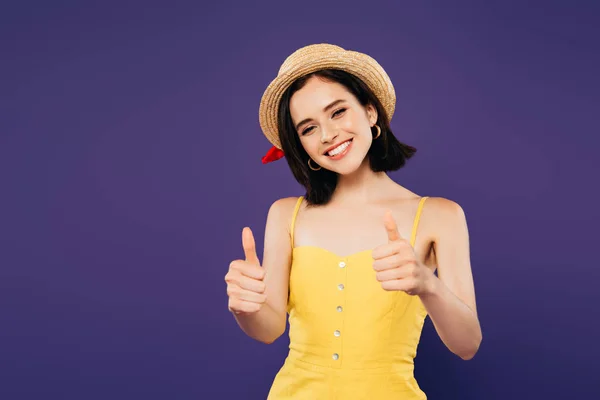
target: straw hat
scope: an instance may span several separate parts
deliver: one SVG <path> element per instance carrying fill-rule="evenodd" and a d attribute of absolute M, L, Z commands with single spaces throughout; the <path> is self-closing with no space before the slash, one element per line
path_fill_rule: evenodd
<path fill-rule="evenodd" d="M 271 159 L 275 153 L 279 159 L 282 155 L 277 126 L 278 112 L 279 103 L 284 92 L 296 79 L 313 72 L 324 69 L 340 69 L 357 76 L 373 91 L 376 97 L 380 100 L 389 120 L 391 120 L 394 112 L 396 99 L 393 85 L 389 77 L 382 67 L 371 57 L 363 53 L 347 50 L 335 45 L 323 43 L 306 46 L 297 50 L 289 56 L 280 67 L 277 77 L 268 85 L 261 99 L 259 110 L 259 121 L 262 131 L 273 147 L 270 151 Z"/>

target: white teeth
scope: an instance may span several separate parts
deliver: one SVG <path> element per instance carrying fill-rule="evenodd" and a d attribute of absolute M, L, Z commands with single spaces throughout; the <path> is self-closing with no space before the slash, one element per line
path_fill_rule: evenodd
<path fill-rule="evenodd" d="M 351 141 L 346 141 L 348 142 L 345 142 L 339 146 L 328 152 L 329 157 L 330 156 L 334 156 L 341 153 L 342 152 L 349 146 L 350 142 Z"/>

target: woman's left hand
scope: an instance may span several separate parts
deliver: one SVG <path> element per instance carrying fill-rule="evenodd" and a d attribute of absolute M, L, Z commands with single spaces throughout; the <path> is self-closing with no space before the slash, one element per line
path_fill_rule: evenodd
<path fill-rule="evenodd" d="M 376 272 L 376 277 L 384 290 L 393 291 L 403 291 L 410 295 L 423 295 L 431 292 L 435 276 L 431 270 L 418 261 L 413 248 L 410 243 L 399 234 L 396 223 L 390 212 L 387 212 L 384 219 L 384 223 L 388 234 L 388 243 L 379 246 L 372 251 L 372 256 L 374 260 L 373 267 Z"/>

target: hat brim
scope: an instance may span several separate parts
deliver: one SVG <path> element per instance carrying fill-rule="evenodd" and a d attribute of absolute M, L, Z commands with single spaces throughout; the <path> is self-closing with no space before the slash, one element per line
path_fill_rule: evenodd
<path fill-rule="evenodd" d="M 304 54 L 304 60 L 299 60 L 286 71 L 278 76 L 269 84 L 262 97 L 259 109 L 259 123 L 264 134 L 271 144 L 280 149 L 281 145 L 277 125 L 279 104 L 283 94 L 296 79 L 311 73 L 325 69 L 338 69 L 343 70 L 356 76 L 369 86 L 381 103 L 387 115 L 388 120 L 391 120 L 395 110 L 396 97 L 393 85 L 388 75 L 376 60 L 366 54 L 345 50 L 340 50 L 317 54 Z"/>

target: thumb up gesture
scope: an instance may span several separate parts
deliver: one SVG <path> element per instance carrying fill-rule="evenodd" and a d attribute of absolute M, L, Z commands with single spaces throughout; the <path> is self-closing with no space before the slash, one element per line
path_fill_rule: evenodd
<path fill-rule="evenodd" d="M 266 273 L 261 266 L 256 251 L 254 238 L 250 228 L 244 228 L 242 232 L 242 242 L 245 255 L 245 260 L 235 260 L 230 263 L 229 269 L 225 277 L 227 285 L 228 305 L 229 310 L 237 314 L 246 313 L 255 313 L 259 311 L 266 301 L 265 286 L 264 278 Z"/>
<path fill-rule="evenodd" d="M 413 248 L 408 241 L 401 237 L 392 214 L 388 210 L 384 217 L 384 225 L 388 235 L 388 243 L 376 247 L 372 252 L 372 256 L 374 260 L 373 267 L 376 272 L 376 277 L 384 290 L 393 291 L 403 291 L 410 295 L 417 295 L 422 294 L 429 290 L 432 272 L 418 261 Z"/>

